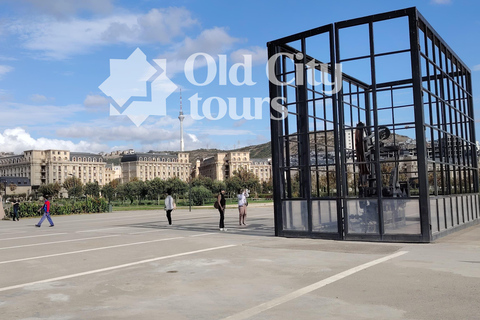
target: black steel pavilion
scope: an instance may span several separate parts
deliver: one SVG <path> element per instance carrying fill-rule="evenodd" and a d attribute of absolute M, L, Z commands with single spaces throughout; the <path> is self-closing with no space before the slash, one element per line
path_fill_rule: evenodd
<path fill-rule="evenodd" d="M 271 115 L 272 155 L 274 194 L 275 230 L 277 236 L 377 241 L 428 242 L 452 232 L 479 222 L 479 186 L 471 76 L 470 70 L 414 7 L 330 24 L 279 39 L 268 43 Z"/>

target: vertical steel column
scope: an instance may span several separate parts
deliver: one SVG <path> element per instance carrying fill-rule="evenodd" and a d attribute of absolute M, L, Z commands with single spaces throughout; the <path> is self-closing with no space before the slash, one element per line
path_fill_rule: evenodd
<path fill-rule="evenodd" d="M 283 139 L 279 139 L 283 131 L 282 122 L 284 120 L 277 120 L 282 118 L 282 114 L 270 106 L 271 141 L 272 153 L 272 181 L 274 186 L 273 190 L 274 208 L 274 214 L 275 236 L 279 236 L 280 231 L 282 231 L 283 222 L 282 209 L 282 197 L 284 185 L 282 183 L 280 166 L 283 147 Z M 281 97 L 281 88 L 276 84 L 269 80 L 270 103 L 279 97 Z M 268 42 L 268 57 L 270 58 L 279 52 L 278 47 Z M 280 62 L 276 63 L 275 64 L 275 77 L 278 81 L 277 76 L 280 72 Z"/>
<path fill-rule="evenodd" d="M 371 81 L 372 103 L 374 123 L 375 151 L 375 177 L 376 183 L 377 205 L 377 210 L 379 230 L 379 234 L 381 239 L 383 239 L 384 229 L 383 220 L 382 184 L 383 186 L 380 159 L 380 142 L 378 130 L 379 126 L 378 119 L 377 90 L 375 59 L 373 23 L 371 20 L 368 25 L 369 27 L 369 42 L 370 52 L 371 74 Z"/>
<path fill-rule="evenodd" d="M 421 68 L 418 23 L 418 16 L 416 8 L 411 8 L 408 13 L 410 36 L 410 46 L 413 87 L 413 93 L 415 120 L 415 129 L 417 150 L 418 172 L 419 176 L 418 183 L 419 183 L 420 219 L 422 238 L 423 242 L 429 242 L 431 238 L 430 215 L 429 197 L 427 173 L 427 156 L 424 126 L 423 97 Z"/>
<path fill-rule="evenodd" d="M 339 79 L 341 87 L 339 91 L 337 87 L 336 79 L 334 78 L 335 88 L 335 93 L 332 94 L 332 105 L 338 110 L 334 110 L 334 137 L 340 136 L 340 146 L 338 149 L 338 143 L 335 143 L 336 178 L 337 188 L 337 194 L 336 198 L 337 208 L 337 224 L 339 236 L 344 240 L 347 226 L 345 222 L 346 220 L 345 213 L 347 193 L 347 189 L 346 185 L 347 175 L 345 148 L 343 102 L 343 78 Z M 335 27 L 333 31 L 333 24 L 329 33 L 330 37 L 330 51 L 331 71 L 332 77 L 336 76 L 336 63 L 337 59 L 340 60 L 340 54 L 339 33 L 335 23 Z M 338 169 L 340 163 L 340 170 Z"/>
<path fill-rule="evenodd" d="M 475 122 L 470 120 L 469 119 L 470 125 L 470 142 L 475 145 L 474 150 L 472 150 L 472 154 L 473 160 L 472 166 L 476 169 L 473 173 L 473 180 L 474 192 L 478 194 L 479 190 L 478 164 L 478 158 L 476 148 L 476 140 L 475 142 L 476 137 Z M 464 69 L 465 74 L 466 84 L 466 88 L 468 95 L 467 101 L 468 113 L 468 118 L 474 118 L 473 96 L 472 85 L 471 73 Z"/>
<path fill-rule="evenodd" d="M 310 142 L 309 129 L 308 106 L 307 78 L 306 75 L 306 59 L 307 59 L 305 38 L 303 37 L 301 40 L 302 57 L 300 63 L 295 63 L 295 68 L 302 67 L 301 79 L 296 79 L 296 110 L 298 115 L 297 122 L 298 141 L 299 141 L 298 150 L 300 173 L 300 197 L 307 201 L 307 229 L 310 234 L 312 231 L 311 198 L 311 185 L 310 162 Z M 295 75 L 299 74 L 297 71 Z"/>

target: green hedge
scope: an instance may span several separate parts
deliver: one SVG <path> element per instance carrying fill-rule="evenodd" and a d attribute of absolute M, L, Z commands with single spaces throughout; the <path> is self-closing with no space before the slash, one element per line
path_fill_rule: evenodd
<path fill-rule="evenodd" d="M 93 198 L 86 201 L 82 201 L 70 202 L 65 201 L 51 202 L 50 213 L 52 215 L 65 215 L 83 213 L 93 213 L 108 212 L 108 204 L 106 200 L 102 198 L 98 199 Z M 44 205 L 40 202 L 21 202 L 19 208 L 19 215 L 21 218 L 30 217 L 40 216 L 44 214 L 37 211 Z M 8 217 L 13 217 L 13 208 L 10 208 L 5 211 Z"/>

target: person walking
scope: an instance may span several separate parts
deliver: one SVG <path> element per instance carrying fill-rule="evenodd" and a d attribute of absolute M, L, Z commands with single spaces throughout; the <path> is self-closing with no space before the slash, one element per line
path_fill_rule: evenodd
<path fill-rule="evenodd" d="M 218 210 L 220 214 L 219 229 L 221 231 L 227 231 L 227 228 L 225 228 L 224 223 L 224 217 L 226 206 L 225 194 L 225 190 L 223 189 L 221 189 L 217 197 L 218 206 Z"/>
<path fill-rule="evenodd" d="M 15 221 L 15 218 L 18 222 L 19 220 L 19 215 L 18 210 L 19 212 L 19 207 L 20 203 L 19 203 L 18 199 L 15 199 L 13 205 L 13 221 Z"/>
<path fill-rule="evenodd" d="M 43 215 L 38 224 L 34 225 L 37 227 L 40 227 L 44 220 L 47 218 L 50 224 L 50 228 L 51 227 L 55 226 L 50 216 L 50 203 L 47 196 L 46 196 L 44 204 L 41 209 L 40 207 L 39 213 L 40 212 L 43 210 Z"/>
<path fill-rule="evenodd" d="M 175 203 L 173 197 L 170 195 L 172 194 L 171 190 L 168 190 L 167 192 L 167 196 L 165 200 L 165 206 L 166 216 L 168 220 L 169 225 L 172 225 L 172 220 L 171 215 L 172 211 L 176 208 Z"/>
<path fill-rule="evenodd" d="M 243 193 L 245 197 L 244 214 L 244 220 L 243 222 L 245 223 L 246 216 L 247 216 L 248 200 L 249 195 L 250 191 L 249 189 L 244 189 L 244 192 Z M 245 224 L 244 224 L 245 226 L 247 225 Z"/>
<path fill-rule="evenodd" d="M 239 218 L 239 226 L 245 226 L 246 208 L 246 202 L 245 191 L 241 189 L 239 190 L 238 191 L 237 198 L 238 202 Z"/>

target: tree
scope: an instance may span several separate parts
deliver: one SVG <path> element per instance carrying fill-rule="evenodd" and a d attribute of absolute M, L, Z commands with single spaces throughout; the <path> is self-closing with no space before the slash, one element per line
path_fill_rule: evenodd
<path fill-rule="evenodd" d="M 132 204 L 136 197 L 136 188 L 135 181 L 131 181 L 126 183 L 123 185 L 123 192 L 122 192 L 124 197 L 130 200 L 130 204 Z"/>
<path fill-rule="evenodd" d="M 242 189 L 242 182 L 238 176 L 232 176 L 234 177 L 230 177 L 225 180 L 226 189 L 227 193 L 232 194 L 236 194 L 241 187 Z"/>
<path fill-rule="evenodd" d="M 54 198 L 59 196 L 58 195 L 62 187 L 58 182 L 54 182 L 56 183 L 45 184 L 41 185 L 38 190 L 38 193 L 42 195 L 45 199 L 45 197 L 50 197 Z"/>
<path fill-rule="evenodd" d="M 211 191 L 204 186 L 194 186 L 196 187 L 192 187 L 190 191 L 192 193 L 190 194 L 191 200 L 193 205 L 203 205 L 205 199 L 212 199 L 212 195 Z"/>
<path fill-rule="evenodd" d="M 261 184 L 261 192 L 264 193 L 271 193 L 273 190 L 273 182 L 271 177 L 268 181 L 263 181 Z"/>
<path fill-rule="evenodd" d="M 252 171 L 248 171 L 247 169 L 242 167 L 234 172 L 234 176 L 238 177 L 239 178 L 241 182 L 241 186 L 238 188 L 245 188 L 250 189 L 251 192 L 257 192 L 260 187 L 260 182 L 258 178 Z"/>
<path fill-rule="evenodd" d="M 254 173 L 250 171 L 249 171 L 245 168 L 242 167 L 235 171 L 234 171 L 233 175 L 238 177 L 244 184 L 248 181 L 252 180 L 252 179 L 256 178 L 258 179 Z"/>
<path fill-rule="evenodd" d="M 139 200 L 139 203 L 148 195 L 149 191 L 148 184 L 143 181 L 140 181 L 142 180 L 134 182 L 137 184 L 136 187 L 137 196 Z"/>
<path fill-rule="evenodd" d="M 159 202 L 160 195 L 166 192 L 165 188 L 166 184 L 165 181 L 157 177 L 152 180 L 147 181 L 147 184 L 148 192 L 152 199 L 156 199 L 157 200 L 157 204 L 158 206 Z"/>
<path fill-rule="evenodd" d="M 64 181 L 63 186 L 67 191 L 68 193 L 68 198 L 72 197 L 76 198 L 81 196 L 83 192 L 83 185 L 82 180 L 78 178 L 73 176 L 69 177 Z"/>
<path fill-rule="evenodd" d="M 214 180 L 213 182 L 212 189 L 210 189 L 213 194 L 217 194 L 220 190 L 224 189 L 224 190 L 226 189 L 226 185 L 224 181 Z"/>
<path fill-rule="evenodd" d="M 167 180 L 166 180 L 165 184 L 166 190 L 171 190 L 173 194 L 174 193 L 178 195 L 184 195 L 188 188 L 188 184 L 178 178 L 174 177 Z"/>
<path fill-rule="evenodd" d="M 112 182 L 110 182 L 101 189 L 102 195 L 107 199 L 109 204 L 110 204 L 112 199 L 114 198 L 116 193 L 116 189 L 113 185 Z"/>
<path fill-rule="evenodd" d="M 90 182 L 86 183 L 84 189 L 85 195 L 90 196 L 97 198 L 99 197 L 100 189 L 99 185 L 97 181 L 93 181 L 95 182 Z"/>
<path fill-rule="evenodd" d="M 203 186 L 210 190 L 212 190 L 214 182 L 210 177 L 200 176 L 191 180 L 191 185 L 192 187 Z M 216 191 L 218 191 L 217 189 Z"/>
<path fill-rule="evenodd" d="M 17 185 L 13 183 L 10 183 L 9 187 L 10 191 L 12 191 L 15 195 L 15 190 L 17 189 Z"/>
<path fill-rule="evenodd" d="M 120 179 L 118 178 L 113 180 L 109 183 L 114 189 L 118 189 L 117 188 L 121 183 Z"/>

